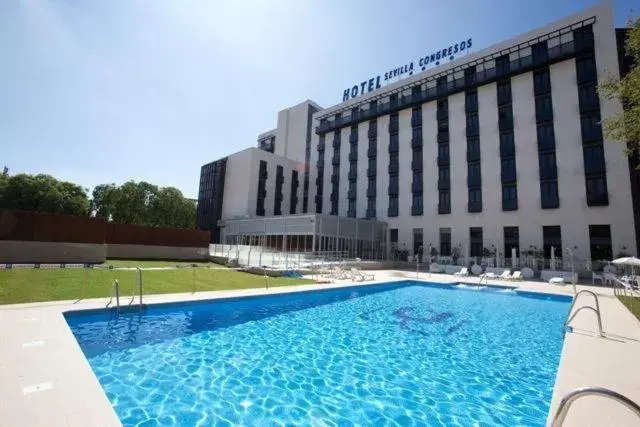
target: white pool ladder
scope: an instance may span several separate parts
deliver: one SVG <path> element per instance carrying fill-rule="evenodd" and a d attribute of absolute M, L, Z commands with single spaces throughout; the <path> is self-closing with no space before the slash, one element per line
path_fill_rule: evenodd
<path fill-rule="evenodd" d="M 581 310 L 589 310 L 595 313 L 597 318 L 598 324 L 599 335 L 604 338 L 604 334 L 602 326 L 601 314 L 598 297 L 594 292 L 587 290 L 580 290 L 575 296 L 569 310 L 570 315 L 566 321 L 563 326 L 563 331 L 567 331 L 570 327 L 569 324 L 576 316 Z M 579 308 L 572 314 L 571 313 L 577 301 L 579 296 L 584 293 L 589 294 L 593 296 L 595 300 L 595 308 L 591 306 L 584 305 Z"/>
<path fill-rule="evenodd" d="M 561 427 L 563 424 L 569 410 L 573 403 L 578 399 L 585 396 L 599 396 L 611 399 L 624 405 L 640 418 L 640 406 L 625 396 L 608 389 L 600 387 L 586 387 L 574 390 L 563 397 L 555 414 L 552 420 L 551 427 Z"/>

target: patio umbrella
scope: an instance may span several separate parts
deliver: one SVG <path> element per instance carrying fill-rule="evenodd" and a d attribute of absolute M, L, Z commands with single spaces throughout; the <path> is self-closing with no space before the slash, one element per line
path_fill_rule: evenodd
<path fill-rule="evenodd" d="M 613 264 L 620 265 L 629 265 L 635 267 L 640 267 L 640 259 L 632 256 L 633 257 L 624 257 L 618 258 L 612 261 Z"/>

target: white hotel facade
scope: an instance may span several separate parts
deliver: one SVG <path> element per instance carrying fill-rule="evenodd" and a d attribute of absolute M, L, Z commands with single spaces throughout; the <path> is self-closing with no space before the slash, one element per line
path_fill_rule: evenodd
<path fill-rule="evenodd" d="M 485 248 L 510 256 L 512 248 L 518 252 L 540 250 L 548 259 L 553 246 L 557 257 L 570 247 L 579 259 L 606 259 L 621 253 L 636 254 L 639 197 L 638 174 L 624 152 L 624 144 L 604 140 L 599 121 L 622 110 L 619 101 L 599 98 L 595 87 L 606 78 L 616 78 L 624 68 L 621 45 L 625 32 L 614 28 L 612 7 L 605 3 L 501 43 L 454 60 L 325 109 L 309 100 L 278 113 L 277 128 L 259 136 L 259 148 L 250 148 L 202 167 L 198 212 L 198 227 L 212 230 L 214 242 L 238 242 L 238 220 L 248 225 L 246 236 L 273 228 L 265 222 L 294 221 L 293 214 L 316 224 L 304 240 L 304 250 L 348 250 L 351 255 L 386 259 L 405 247 L 409 255 L 429 246 L 446 256 L 457 250 L 472 256 L 481 256 Z M 364 237 L 344 238 L 346 229 L 358 226 L 362 230 L 367 221 L 377 225 Z M 287 227 L 274 227 L 275 245 L 290 249 Z M 343 229 L 324 233 L 318 222 L 340 218 Z"/>

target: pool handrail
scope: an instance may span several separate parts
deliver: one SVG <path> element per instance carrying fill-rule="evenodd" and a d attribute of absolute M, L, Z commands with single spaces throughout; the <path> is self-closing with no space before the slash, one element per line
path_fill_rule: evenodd
<path fill-rule="evenodd" d="M 592 395 L 605 397 L 621 403 L 633 412 L 640 418 L 640 406 L 625 396 L 612 390 L 600 387 L 583 387 L 574 390 L 563 397 L 554 415 L 551 423 L 551 427 L 562 427 L 569 410 L 574 402 L 581 397 Z"/>

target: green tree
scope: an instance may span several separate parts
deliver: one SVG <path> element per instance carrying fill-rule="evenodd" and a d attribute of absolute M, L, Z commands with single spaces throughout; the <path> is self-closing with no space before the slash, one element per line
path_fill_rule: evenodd
<path fill-rule="evenodd" d="M 113 183 L 109 184 L 104 184 L 98 185 L 94 188 L 92 193 L 91 208 L 94 212 L 96 216 L 105 217 L 111 219 L 115 211 L 116 205 L 121 193 L 119 188 Z"/>
<path fill-rule="evenodd" d="M 89 215 L 90 205 L 87 195 L 87 190 L 76 184 L 58 180 L 48 175 L 37 175 L 20 174 L 12 176 L 5 176 L 0 179 L 0 209 L 6 209 L 84 215 Z"/>
<path fill-rule="evenodd" d="M 150 208 L 158 192 L 158 187 L 143 181 L 139 182 L 129 181 L 120 186 L 118 190 L 119 194 L 114 203 L 112 215 L 112 220 L 119 223 L 143 225 L 152 225 L 150 219 Z"/>
<path fill-rule="evenodd" d="M 626 107 L 619 113 L 603 120 L 602 124 L 604 133 L 607 139 L 628 143 L 628 152 L 640 152 L 640 66 L 640 23 L 640 19 L 636 18 L 630 22 L 625 45 L 625 53 L 631 60 L 631 70 L 619 80 L 611 79 L 599 85 L 599 92 L 607 99 L 617 99 Z"/>
<path fill-rule="evenodd" d="M 193 228 L 195 225 L 195 216 L 196 208 L 193 202 L 188 199 L 184 198 L 183 194 L 177 189 L 172 187 L 166 187 L 159 189 L 151 204 L 149 212 L 149 220 L 151 225 L 160 226 L 186 228 Z"/>

